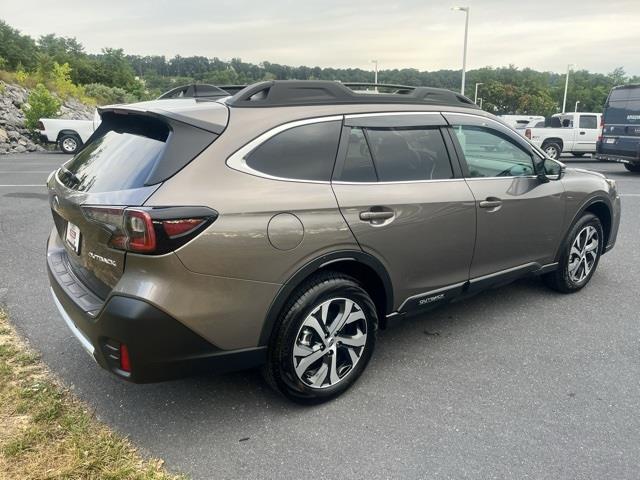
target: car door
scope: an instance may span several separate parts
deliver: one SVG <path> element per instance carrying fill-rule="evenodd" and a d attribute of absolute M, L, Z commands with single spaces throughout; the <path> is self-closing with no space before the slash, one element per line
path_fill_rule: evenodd
<path fill-rule="evenodd" d="M 596 143 L 598 135 L 598 128 L 599 124 L 597 115 L 593 114 L 580 114 L 578 123 L 578 127 L 575 131 L 575 139 L 573 151 L 578 152 L 595 152 Z"/>
<path fill-rule="evenodd" d="M 565 206 L 563 182 L 555 180 L 544 182 L 535 175 L 533 151 L 523 139 L 502 124 L 486 117 L 460 114 L 444 114 L 452 127 L 450 131 L 460 157 L 467 182 L 475 197 L 477 210 L 477 232 L 475 250 L 470 272 L 471 283 L 476 283 L 478 279 L 498 281 L 501 276 L 525 270 L 534 270 L 554 261 L 555 253 L 561 238 Z"/>
<path fill-rule="evenodd" d="M 454 149 L 450 138 L 440 131 L 446 122 L 440 113 L 413 113 L 406 114 L 346 115 L 332 185 L 341 211 L 362 249 L 380 259 L 387 269 L 394 285 L 394 309 L 404 311 L 441 301 L 461 290 L 467 280 L 475 241 L 475 225 L 476 217 L 474 197 L 462 176 L 460 166 L 448 153 Z"/>

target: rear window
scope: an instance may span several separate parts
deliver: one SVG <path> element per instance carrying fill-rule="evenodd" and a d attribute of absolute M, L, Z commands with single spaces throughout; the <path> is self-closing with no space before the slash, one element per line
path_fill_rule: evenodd
<path fill-rule="evenodd" d="M 248 167 L 271 176 L 296 180 L 326 181 L 330 180 L 336 156 L 341 126 L 341 121 L 327 121 L 294 127 L 272 137 L 259 146 L 246 157 Z"/>
<path fill-rule="evenodd" d="M 105 114 L 101 125 L 81 151 L 61 168 L 59 178 L 64 185 L 75 190 L 94 193 L 132 189 L 161 182 L 165 180 L 187 164 L 210 143 L 215 139 L 216 135 L 180 122 L 174 122 L 173 126 L 160 119 L 133 114 L 123 115 Z"/>
<path fill-rule="evenodd" d="M 608 124 L 628 124 L 635 125 L 640 124 L 640 88 L 624 88 L 613 90 L 611 94 L 606 108 L 604 114 L 604 122 Z"/>

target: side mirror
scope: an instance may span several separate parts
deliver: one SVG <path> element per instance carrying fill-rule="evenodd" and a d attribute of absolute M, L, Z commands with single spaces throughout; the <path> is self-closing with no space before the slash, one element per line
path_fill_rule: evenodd
<path fill-rule="evenodd" d="M 533 155 L 534 168 L 536 176 L 541 183 L 546 183 L 550 181 L 547 175 L 545 167 L 545 159 L 541 159 L 535 155 Z"/>

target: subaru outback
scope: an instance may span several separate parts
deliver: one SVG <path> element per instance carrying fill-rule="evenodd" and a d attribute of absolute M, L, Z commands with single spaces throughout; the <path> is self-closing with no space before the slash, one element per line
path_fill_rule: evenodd
<path fill-rule="evenodd" d="M 569 168 L 549 158 L 497 118 L 481 110 L 465 97 L 447 90 L 422 87 L 397 87 L 394 93 L 358 93 L 335 81 L 269 81 L 251 85 L 228 98 L 163 101 L 102 108 L 102 124 L 80 151 L 47 179 L 54 226 L 48 241 L 47 261 L 53 299 L 68 327 L 100 366 L 131 382 L 153 382 L 198 372 L 210 373 L 261 367 L 269 384 L 294 401 L 312 403 L 335 397 L 357 381 L 372 356 L 378 330 L 391 320 L 530 275 L 539 275 L 554 290 L 569 293 L 582 289 L 592 278 L 602 254 L 614 247 L 620 219 L 620 201 L 614 182 L 597 173 Z"/>

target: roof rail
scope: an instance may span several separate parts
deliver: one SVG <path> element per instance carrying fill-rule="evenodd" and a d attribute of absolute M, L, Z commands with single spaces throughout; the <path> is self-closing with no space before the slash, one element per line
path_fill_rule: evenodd
<path fill-rule="evenodd" d="M 317 105 L 354 104 L 427 104 L 480 108 L 467 97 L 446 89 L 427 87 L 415 87 L 399 85 L 372 84 L 356 83 L 344 84 L 333 81 L 299 80 L 275 80 L 259 82 L 248 86 L 238 92 L 226 101 L 227 105 L 234 107 L 271 107 Z M 380 88 L 384 86 L 397 89 L 395 93 L 357 93 L 348 86 L 371 86 Z"/>

